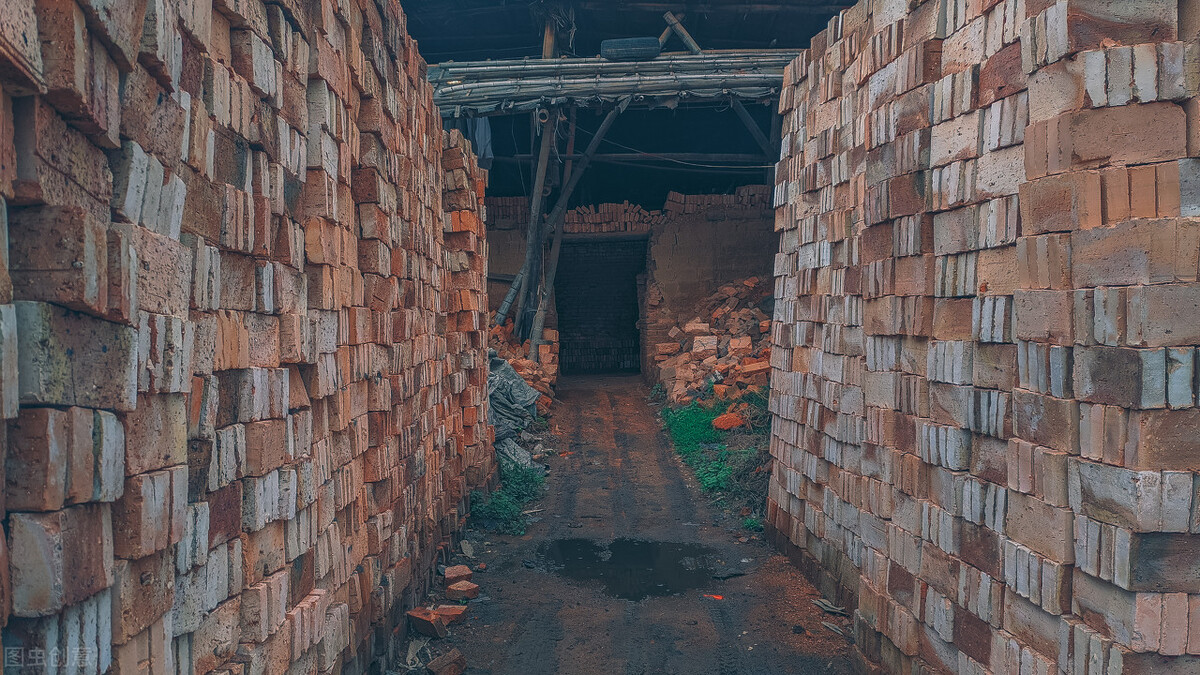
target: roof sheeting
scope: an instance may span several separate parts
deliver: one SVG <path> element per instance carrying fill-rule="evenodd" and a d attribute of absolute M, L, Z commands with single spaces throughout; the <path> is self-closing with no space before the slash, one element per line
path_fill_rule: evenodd
<path fill-rule="evenodd" d="M 428 76 L 435 89 L 434 98 L 444 117 L 477 116 L 521 112 L 557 104 L 600 105 L 631 95 L 634 105 L 669 105 L 676 101 L 735 98 L 760 99 L 776 95 L 781 87 L 784 67 L 799 54 L 799 50 L 757 50 L 753 51 L 720 51 L 697 54 L 670 54 L 646 61 L 610 61 L 598 58 L 523 59 L 502 61 L 450 62 L 430 67 Z"/>

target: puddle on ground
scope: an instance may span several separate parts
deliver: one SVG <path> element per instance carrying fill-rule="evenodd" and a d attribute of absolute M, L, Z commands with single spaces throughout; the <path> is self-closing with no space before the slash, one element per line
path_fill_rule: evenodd
<path fill-rule="evenodd" d="M 647 597 L 672 595 L 710 583 L 717 564 L 716 551 L 703 545 L 619 538 L 607 544 L 589 539 L 568 538 L 545 542 L 539 548 L 539 555 L 549 570 L 572 580 L 598 582 L 609 596 L 637 601 Z"/>

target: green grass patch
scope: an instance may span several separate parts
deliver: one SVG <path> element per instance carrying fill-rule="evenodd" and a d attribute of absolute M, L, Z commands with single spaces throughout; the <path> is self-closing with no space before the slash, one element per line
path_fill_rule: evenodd
<path fill-rule="evenodd" d="M 717 406 L 694 402 L 687 406 L 676 409 L 665 408 L 662 413 L 665 424 L 677 451 L 686 456 L 707 444 L 717 443 L 720 439 L 720 433 L 712 427 L 712 421 L 722 413 Z"/>
<path fill-rule="evenodd" d="M 738 402 L 749 404 L 738 409 L 750 423 L 750 429 L 741 428 L 727 432 L 714 429 L 711 422 L 729 408 L 730 402 L 705 397 L 681 408 L 663 408 L 661 413 L 665 428 L 676 451 L 686 465 L 692 469 L 703 492 L 712 494 L 727 508 L 748 510 L 751 514 L 741 519 L 744 529 L 757 532 L 762 530 L 761 516 L 765 511 L 766 496 L 769 473 L 766 469 L 769 458 L 767 451 L 771 416 L 768 411 L 768 392 L 745 394 Z"/>
<path fill-rule="evenodd" d="M 545 477 L 540 469 L 526 468 L 501 460 L 500 471 L 501 487 L 490 495 L 486 495 L 480 491 L 473 491 L 471 495 L 472 517 L 486 529 L 512 535 L 525 535 L 529 519 L 523 512 L 523 506 L 541 496 Z"/>

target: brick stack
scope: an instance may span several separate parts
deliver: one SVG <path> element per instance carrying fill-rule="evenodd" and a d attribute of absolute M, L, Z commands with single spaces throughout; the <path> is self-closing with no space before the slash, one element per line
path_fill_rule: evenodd
<path fill-rule="evenodd" d="M 461 141 L 449 140 L 449 216 L 443 210 L 443 130 L 398 3 L 323 0 L 8 0 L 0 18 L 0 210 L 6 232 L 0 284 L 0 415 L 8 420 L 4 443 L 4 538 L 0 547 L 0 619 L 6 668 L 12 672 L 127 673 L 263 673 L 362 672 L 388 657 L 404 633 L 404 612 L 427 587 L 435 557 L 459 526 L 467 475 L 484 481 L 491 462 L 483 420 L 482 229 L 453 225 L 478 204 L 479 180 L 464 206 L 453 162 L 474 167 Z"/>
<path fill-rule="evenodd" d="M 621 203 L 607 203 L 596 205 L 582 205 L 567 211 L 564 217 L 564 232 L 570 234 L 623 233 L 639 234 L 649 232 L 653 226 L 662 222 L 664 216 L 662 210 L 648 210 L 641 206 L 626 201 Z M 527 197 L 487 197 L 488 227 L 503 230 L 527 227 L 530 210 Z"/>
<path fill-rule="evenodd" d="M 695 317 L 681 325 L 674 325 L 668 330 L 666 339 L 652 345 L 654 356 L 653 381 L 663 384 L 669 403 L 686 404 L 702 394 L 708 386 L 712 384 L 714 394 L 721 398 L 735 397 L 749 388 L 764 389 L 768 384 L 769 370 L 769 334 L 770 318 L 760 306 L 771 297 L 771 286 L 762 279 L 752 278 L 725 285 L 697 306 Z"/>
<path fill-rule="evenodd" d="M 658 210 L 648 210 L 641 206 L 626 201 L 619 204 L 613 203 L 600 204 L 596 206 L 581 206 L 567 213 L 564 225 L 564 232 L 573 234 L 616 233 L 638 234 L 649 232 L 651 228 L 663 221 L 663 212 Z"/>
<path fill-rule="evenodd" d="M 754 211 L 761 211 L 769 215 L 771 207 L 771 191 L 768 185 L 747 185 L 737 187 L 733 194 L 720 194 L 686 195 L 674 191 L 669 192 L 662 211 L 669 217 L 693 213 L 709 212 L 709 216 L 715 219 L 720 215 L 717 210 L 721 208 L 733 210 L 744 216 Z"/>
<path fill-rule="evenodd" d="M 484 221 L 484 196 L 487 183 L 487 171 L 480 168 L 467 140 L 455 129 L 447 134 L 447 144 L 442 157 L 442 165 L 446 174 L 443 189 L 444 209 L 447 215 L 445 237 L 448 278 L 447 336 L 448 356 L 451 363 L 450 392 L 458 398 L 459 407 L 452 414 L 461 415 L 461 430 L 455 434 L 463 449 L 465 476 L 469 488 L 487 485 L 495 473 L 495 456 L 491 444 L 491 430 L 487 424 L 489 315 L 487 309 L 487 251 Z"/>
<path fill-rule="evenodd" d="M 1195 190 L 1200 49 L 1194 40 L 1200 14 L 1194 3 L 1081 0 L 866 0 L 837 16 L 788 70 L 781 102 L 786 136 L 776 189 L 778 253 L 772 385 L 774 475 L 769 500 L 770 533 L 830 593 L 851 607 L 861 660 L 890 672 L 1035 673 L 1183 673 L 1200 667 L 1200 511 L 1195 497 L 1200 458 L 1196 368 L 1200 194 Z"/>
<path fill-rule="evenodd" d="M 526 226 L 528 222 L 530 210 L 528 198 L 522 196 L 508 197 L 487 196 L 485 200 L 487 227 L 493 229 L 508 230 Z"/>

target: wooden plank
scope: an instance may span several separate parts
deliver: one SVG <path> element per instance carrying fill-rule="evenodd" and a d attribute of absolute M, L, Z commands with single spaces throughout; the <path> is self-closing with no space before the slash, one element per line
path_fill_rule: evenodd
<path fill-rule="evenodd" d="M 757 144 L 762 148 L 765 155 L 770 156 L 773 150 L 771 143 L 742 103 L 739 98 L 732 98 L 732 107 Z"/>

